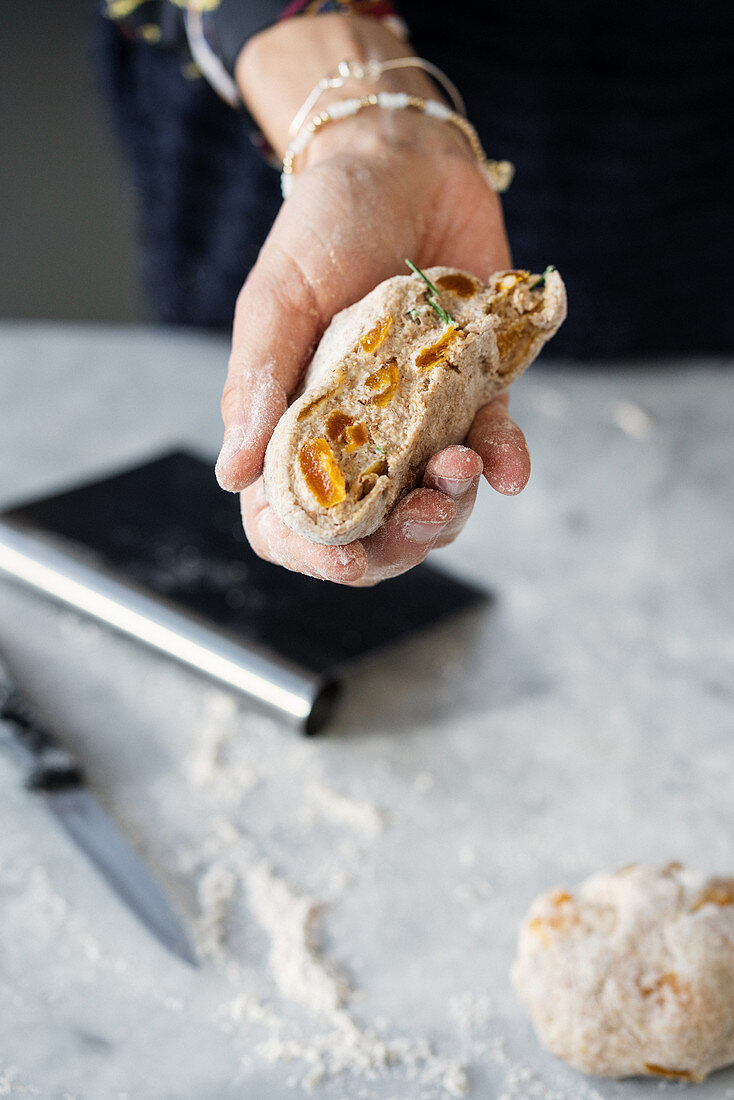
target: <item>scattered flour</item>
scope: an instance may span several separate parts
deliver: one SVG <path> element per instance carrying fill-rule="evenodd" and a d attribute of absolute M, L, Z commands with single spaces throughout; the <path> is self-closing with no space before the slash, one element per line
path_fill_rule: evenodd
<path fill-rule="evenodd" d="M 233 805 L 256 786 L 259 778 L 255 770 L 245 761 L 240 759 L 232 760 L 230 750 L 233 742 L 238 707 L 233 695 L 220 691 L 210 691 L 204 696 L 194 720 L 198 730 L 199 743 L 195 752 L 185 763 L 188 779 L 197 790 L 207 789 L 218 804 Z"/>
<path fill-rule="evenodd" d="M 432 773 L 425 771 L 421 771 L 416 776 L 413 782 L 413 789 L 418 794 L 425 794 L 435 786 L 435 778 Z"/>
<path fill-rule="evenodd" d="M 449 1013 L 456 1027 L 463 1046 L 468 1046 L 471 1041 L 475 1041 L 477 1032 L 484 1032 L 493 1016 L 493 1007 L 489 995 L 470 992 L 455 994 L 448 1000 Z"/>
<path fill-rule="evenodd" d="M 462 867 L 469 868 L 473 868 L 476 863 L 476 850 L 472 844 L 466 842 L 461 844 L 458 851 L 458 860 Z"/>
<path fill-rule="evenodd" d="M 501 1090 L 495 1100 L 607 1100 L 593 1085 L 587 1084 L 579 1074 L 570 1089 L 566 1084 L 553 1085 L 542 1079 L 536 1071 L 512 1058 L 508 1053 L 504 1038 L 495 1034 L 488 1043 L 485 1056 L 503 1075 Z"/>
<path fill-rule="evenodd" d="M 427 1100 L 462 1097 L 470 1090 L 467 1071 L 458 1059 L 438 1056 L 425 1038 L 389 1033 L 386 1022 L 365 1027 L 348 1009 L 352 989 L 336 964 L 326 957 L 320 945 L 319 924 L 324 904 L 298 891 L 259 856 L 250 840 L 224 821 L 204 847 L 207 862 L 199 880 L 199 896 L 202 912 L 199 924 L 199 940 L 236 990 L 235 996 L 218 1010 L 214 1021 L 230 1036 L 243 1027 L 255 1027 L 266 1034 L 243 1055 L 243 1068 L 251 1066 L 254 1056 L 268 1063 L 293 1064 L 293 1085 L 309 1093 L 322 1083 L 346 1077 L 371 1082 L 389 1080 L 411 1082 L 411 1095 Z M 250 927 L 254 919 L 267 937 L 269 970 L 274 988 L 270 1003 L 251 992 L 247 971 L 226 958 L 226 928 L 232 917 L 232 907 L 241 904 L 243 909 L 238 922 Z M 306 1010 L 306 1025 L 293 1016 L 293 1005 Z"/>
<path fill-rule="evenodd" d="M 301 1062 L 305 1070 L 298 1082 L 308 1093 L 321 1083 L 348 1075 L 374 1082 L 390 1077 L 411 1083 L 421 1089 L 420 1098 L 441 1097 L 464 1097 L 470 1089 L 466 1069 L 457 1061 L 436 1056 L 427 1041 L 419 1038 L 385 1037 L 373 1029 L 360 1027 L 348 1013 L 343 1012 L 332 1017 L 333 1028 L 327 1032 L 310 1036 L 305 1040 L 285 1038 L 273 1033 L 257 1047 L 261 1056 L 271 1062 Z"/>
<path fill-rule="evenodd" d="M 561 391 L 552 387 L 536 384 L 531 392 L 535 407 L 543 414 L 551 419 L 562 420 L 568 408 L 568 399 Z"/>
<path fill-rule="evenodd" d="M 222 1006 L 217 1016 L 217 1021 L 222 1029 L 231 1035 L 239 1024 L 248 1023 L 266 1027 L 273 1032 L 277 1032 L 283 1027 L 283 1020 L 266 1006 L 262 1002 L 259 998 L 247 993 L 240 993 L 230 1002 Z"/>
<path fill-rule="evenodd" d="M 40 1090 L 21 1081 L 19 1068 L 14 1065 L 4 1066 L 0 1061 L 0 1097 L 13 1096 L 41 1096 Z"/>
<path fill-rule="evenodd" d="M 198 951 L 205 957 L 217 958 L 223 955 L 223 946 L 226 936 L 226 927 L 232 908 L 233 902 L 238 886 L 238 879 L 233 870 L 221 863 L 214 863 L 206 869 L 199 879 L 197 891 L 200 908 L 200 915 L 196 928 L 196 936 Z"/>
<path fill-rule="evenodd" d="M 314 1012 L 327 1014 L 340 1008 L 349 993 L 348 985 L 335 969 L 323 960 L 319 951 L 317 929 L 320 907 L 319 903 L 310 898 L 297 895 L 284 880 L 278 877 L 266 863 L 262 862 L 245 870 L 249 908 L 270 939 L 270 968 L 281 995 L 287 1000 L 303 1004 Z"/>
<path fill-rule="evenodd" d="M 653 422 L 650 416 L 639 405 L 626 401 L 619 401 L 612 408 L 612 422 L 624 433 L 634 439 L 641 440 L 649 437 L 653 429 Z"/>
<path fill-rule="evenodd" d="M 491 999 L 487 994 L 468 991 L 451 997 L 448 1004 L 449 1014 L 457 1032 L 458 1050 L 462 1059 L 492 1068 L 501 1081 L 498 1094 L 492 1096 L 492 1100 L 606 1100 L 602 1094 L 579 1075 L 575 1075 L 571 1089 L 565 1084 L 554 1085 L 544 1081 L 536 1071 L 512 1058 L 508 1051 L 501 1021 L 495 1019 L 495 1010 Z"/>
<path fill-rule="evenodd" d="M 453 889 L 452 893 L 452 897 L 454 901 L 462 905 L 471 906 L 489 897 L 494 892 L 491 883 L 484 879 L 477 878 L 469 881 L 457 884 Z"/>
<path fill-rule="evenodd" d="M 309 824 L 320 818 L 336 825 L 348 828 L 371 837 L 382 831 L 388 819 L 385 811 L 369 801 L 357 800 L 351 798 L 323 783 L 312 783 L 307 791 L 299 816 L 303 824 Z"/>

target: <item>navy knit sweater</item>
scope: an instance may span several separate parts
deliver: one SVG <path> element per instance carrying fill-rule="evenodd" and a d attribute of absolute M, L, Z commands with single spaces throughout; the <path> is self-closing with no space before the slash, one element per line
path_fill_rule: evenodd
<path fill-rule="evenodd" d="M 734 6 L 727 0 L 586 4 L 573 0 L 519 4 L 460 0 L 449 8 L 432 0 L 401 0 L 416 51 L 443 67 L 460 87 L 489 156 L 507 157 L 517 165 L 516 181 L 503 199 L 515 264 L 538 270 L 553 262 L 563 273 L 569 292 L 569 319 L 551 345 L 553 355 L 586 358 L 726 353 L 734 351 L 734 312 L 730 305 L 734 235 L 734 154 L 730 137 L 734 82 Z M 245 118 L 220 101 L 203 80 L 186 80 L 177 51 L 126 39 L 115 25 L 100 19 L 98 33 L 100 65 L 138 194 L 144 275 L 154 316 L 164 322 L 228 329 L 235 299 L 279 206 L 278 176 L 252 147 Z"/>

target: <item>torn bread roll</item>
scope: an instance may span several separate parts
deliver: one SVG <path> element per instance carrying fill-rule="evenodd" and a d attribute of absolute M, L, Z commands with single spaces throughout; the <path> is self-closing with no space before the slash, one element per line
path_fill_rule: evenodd
<path fill-rule="evenodd" d="M 467 273 L 446 267 L 438 267 L 386 280 L 359 302 L 336 315 L 324 334 L 305 377 L 302 392 L 279 421 L 265 453 L 264 476 L 266 498 L 289 528 L 316 543 L 339 545 L 370 535 L 381 525 L 398 500 L 419 483 L 430 457 L 441 449 L 463 441 L 478 409 L 498 394 L 526 369 L 563 321 L 566 313 L 565 287 L 559 274 L 550 267 L 542 276 L 518 269 L 494 274 L 487 285 Z"/>

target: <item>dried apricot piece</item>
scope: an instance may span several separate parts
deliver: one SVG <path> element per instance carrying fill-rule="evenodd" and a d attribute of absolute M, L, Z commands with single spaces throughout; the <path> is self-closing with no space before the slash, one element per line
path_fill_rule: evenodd
<path fill-rule="evenodd" d="M 645 1069 L 651 1074 L 658 1076 L 670 1078 L 677 1078 L 681 1080 L 695 1081 L 700 1079 L 688 1070 L 666 1068 L 652 1063 L 645 1063 Z"/>
<path fill-rule="evenodd" d="M 499 280 L 498 289 L 504 291 L 508 291 L 512 289 L 521 282 L 526 282 L 529 276 L 529 272 L 525 270 L 517 270 L 506 274 Z"/>
<path fill-rule="evenodd" d="M 297 419 L 301 421 L 315 411 L 327 401 L 329 395 L 326 394 L 315 400 L 303 408 L 299 413 Z"/>
<path fill-rule="evenodd" d="M 385 339 L 392 323 L 392 318 L 389 314 L 383 321 L 377 323 L 374 327 L 364 334 L 358 342 L 358 347 L 364 351 L 370 353 L 376 351 Z"/>
<path fill-rule="evenodd" d="M 308 488 L 316 498 L 319 504 L 325 507 L 332 507 L 345 499 L 346 494 L 344 478 L 335 459 L 328 441 L 322 438 L 308 440 L 301 448 L 299 458 L 300 467 Z"/>
<path fill-rule="evenodd" d="M 438 341 L 431 345 L 422 349 L 418 354 L 416 358 L 416 366 L 420 369 L 427 369 L 435 366 L 446 360 L 449 345 L 456 335 L 456 329 L 454 325 L 449 325 Z"/>
<path fill-rule="evenodd" d="M 692 910 L 694 913 L 707 904 L 713 904 L 721 907 L 734 904 L 734 882 L 726 883 L 715 883 L 708 887 L 697 899 L 693 905 Z"/>
<path fill-rule="evenodd" d="M 460 272 L 456 272 L 442 276 L 437 280 L 436 285 L 440 288 L 453 293 L 462 298 L 467 298 L 476 293 L 478 288 L 476 283 L 466 275 Z"/>
<path fill-rule="evenodd" d="M 647 986 L 640 986 L 641 995 L 646 998 L 652 996 L 662 998 L 667 994 L 682 999 L 689 999 L 691 994 L 691 988 L 689 984 L 681 979 L 679 975 L 674 972 L 669 972 L 662 975 Z"/>
<path fill-rule="evenodd" d="M 367 443 L 368 439 L 368 432 L 365 424 L 361 421 L 351 425 L 347 426 L 344 433 L 345 444 L 344 449 L 345 453 L 350 453 Z"/>
<path fill-rule="evenodd" d="M 353 418 L 340 410 L 334 410 L 329 416 L 326 423 L 326 435 L 330 441 L 342 445 L 345 453 L 350 453 L 366 443 L 368 439 L 368 432 L 365 424 L 362 421 L 355 423 Z"/>
<path fill-rule="evenodd" d="M 339 410 L 333 410 L 326 421 L 326 434 L 329 440 L 333 442 L 342 441 L 346 431 L 354 422 L 352 417 Z"/>
<path fill-rule="evenodd" d="M 372 399 L 371 403 L 384 408 L 392 399 L 397 389 L 399 377 L 397 361 L 392 359 L 365 378 L 365 385 L 368 390 L 377 391 Z"/>
<path fill-rule="evenodd" d="M 558 911 L 548 916 L 538 916 L 529 921 L 528 928 L 531 932 L 540 934 L 547 943 L 546 933 L 549 930 L 561 930 L 566 929 L 578 922 L 578 912 L 572 895 L 563 890 L 556 890 L 548 898 L 549 902 Z"/>

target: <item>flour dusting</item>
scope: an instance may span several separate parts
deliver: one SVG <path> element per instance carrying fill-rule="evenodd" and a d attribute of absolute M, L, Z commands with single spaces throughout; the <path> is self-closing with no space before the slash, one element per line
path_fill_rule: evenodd
<path fill-rule="evenodd" d="M 203 956 L 214 958 L 221 957 L 226 935 L 227 922 L 231 912 L 233 900 L 238 886 L 237 876 L 229 867 L 215 862 L 204 871 L 199 880 L 197 891 L 200 908 L 200 914 L 196 930 L 198 947 Z"/>
<path fill-rule="evenodd" d="M 317 933 L 320 904 L 312 899 L 297 895 L 284 880 L 275 875 L 268 865 L 262 862 L 248 869 L 246 875 L 249 907 L 270 939 L 270 967 L 281 995 L 288 1000 L 302 1003 L 318 1014 L 333 1012 L 342 1005 L 349 991 L 347 983 L 337 972 L 335 968 L 325 963 L 319 951 Z"/>
<path fill-rule="evenodd" d="M 34 1096 L 41 1096 L 40 1090 L 36 1088 L 23 1083 L 20 1079 L 20 1074 L 18 1068 L 13 1065 L 4 1067 L 0 1063 L 0 1097 L 15 1095 Z"/>
<path fill-rule="evenodd" d="M 653 429 L 653 422 L 648 413 L 635 403 L 627 401 L 617 401 L 612 410 L 612 422 L 624 433 L 635 440 L 642 440 L 648 437 Z"/>
<path fill-rule="evenodd" d="M 242 1055 L 243 1066 L 250 1066 L 254 1058 L 266 1063 L 293 1066 L 292 1085 L 310 1094 L 320 1084 L 349 1077 L 354 1080 L 410 1082 L 423 1100 L 465 1097 L 470 1087 L 467 1070 L 459 1059 L 437 1055 L 426 1038 L 392 1033 L 384 1019 L 366 1026 L 353 1015 L 348 1005 L 354 991 L 337 964 L 327 957 L 321 942 L 320 925 L 324 903 L 298 890 L 261 857 L 250 840 L 225 821 L 202 847 L 207 862 L 199 878 L 200 918 L 199 939 L 237 992 L 216 1014 L 215 1021 L 224 1032 L 235 1037 L 242 1028 L 255 1028 L 265 1034 Z M 226 927 L 231 922 L 251 929 L 254 920 L 267 938 L 268 969 L 273 987 L 270 997 L 258 996 L 251 988 L 252 973 L 226 955 Z M 190 852 L 185 862 L 193 867 L 196 857 Z"/>
<path fill-rule="evenodd" d="M 208 791 L 218 804 L 234 805 L 258 783 L 257 771 L 247 762 L 233 757 L 232 749 L 238 707 L 233 695 L 220 691 L 209 691 L 204 697 L 194 717 L 196 723 L 198 743 L 196 750 L 186 762 L 186 769 L 190 782 L 196 789 Z"/>
<path fill-rule="evenodd" d="M 302 821 L 308 824 L 319 818 L 336 825 L 340 825 L 364 834 L 371 835 L 379 833 L 385 826 L 387 818 L 384 810 L 370 802 L 351 798 L 325 783 L 313 783 L 308 789 L 300 815 Z"/>

